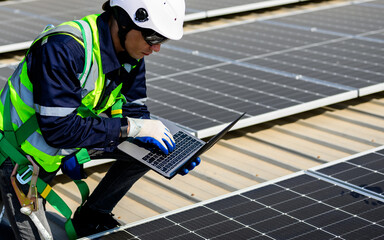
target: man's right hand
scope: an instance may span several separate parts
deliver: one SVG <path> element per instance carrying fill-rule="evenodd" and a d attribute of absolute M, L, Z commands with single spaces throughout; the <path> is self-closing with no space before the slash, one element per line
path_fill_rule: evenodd
<path fill-rule="evenodd" d="M 156 146 L 165 154 L 172 152 L 176 148 L 175 142 L 172 135 L 168 129 L 166 128 L 162 122 L 158 120 L 146 119 L 128 118 L 129 125 L 128 132 L 128 137 L 132 137 L 142 142 L 154 144 Z"/>

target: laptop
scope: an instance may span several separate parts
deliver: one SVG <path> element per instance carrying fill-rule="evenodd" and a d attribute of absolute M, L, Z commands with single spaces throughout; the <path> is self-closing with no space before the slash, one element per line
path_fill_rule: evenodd
<path fill-rule="evenodd" d="M 164 154 L 151 144 L 145 144 L 137 140 L 130 138 L 118 145 L 118 149 L 119 149 L 129 155 L 146 165 L 156 172 L 169 179 L 173 177 L 186 166 L 196 159 L 199 156 L 208 150 L 222 138 L 245 114 L 244 113 L 226 126 L 223 130 L 206 142 L 194 136 L 182 129 L 172 122 L 164 119 L 160 119 L 173 135 L 176 145 L 176 147 L 173 152 L 167 155 Z"/>

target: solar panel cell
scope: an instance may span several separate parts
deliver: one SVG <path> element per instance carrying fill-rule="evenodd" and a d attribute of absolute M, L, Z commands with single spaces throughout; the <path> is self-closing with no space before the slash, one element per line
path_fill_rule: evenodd
<path fill-rule="evenodd" d="M 357 215 L 361 217 L 370 221 L 375 222 L 383 220 L 382 217 L 384 213 L 384 207 L 383 202 L 378 201 L 374 199 L 366 198 L 360 195 L 356 194 L 355 193 L 356 202 L 341 208 L 342 210 L 347 212 L 353 215 Z"/>
<path fill-rule="evenodd" d="M 322 213 L 306 220 L 308 223 L 318 227 L 319 228 L 325 229 L 325 227 L 330 226 L 331 226 L 336 223 L 342 221 L 347 218 L 351 216 L 348 214 L 338 210 L 330 210 L 332 211 L 324 212 Z"/>
<path fill-rule="evenodd" d="M 131 240 L 135 239 L 135 236 L 132 235 L 127 232 L 123 231 L 119 231 L 112 235 L 108 235 L 104 237 L 103 236 L 103 240 L 119 240 L 123 239 L 127 240 Z"/>
<path fill-rule="evenodd" d="M 272 206 L 276 209 L 280 211 L 285 213 L 289 213 L 296 210 L 301 208 L 304 206 L 310 206 L 315 204 L 316 202 L 316 201 L 309 198 L 303 197 L 297 197 L 280 203 Z"/>
<path fill-rule="evenodd" d="M 188 233 L 189 231 L 182 227 L 176 225 L 172 225 L 172 226 L 166 228 L 160 229 L 155 230 L 147 229 L 147 233 L 140 234 L 140 239 L 145 240 L 161 239 L 172 238 L 176 238 L 176 239 L 180 236 L 182 236 Z M 136 235 L 134 231 L 131 232 Z"/>
<path fill-rule="evenodd" d="M 273 184 L 271 185 L 264 186 L 260 188 L 259 188 L 256 190 L 252 190 L 248 192 L 243 193 L 242 195 L 252 199 L 258 199 L 269 195 L 274 194 L 277 192 L 279 192 L 285 190 L 281 187 Z"/>
<path fill-rule="evenodd" d="M 227 221 L 217 222 L 218 223 L 212 225 L 208 225 L 205 227 L 201 229 L 196 231 L 197 234 L 202 236 L 205 238 L 209 239 L 218 236 L 226 235 L 227 233 L 231 233 L 235 231 L 244 227 L 243 225 L 231 220 L 225 220 Z"/>
<path fill-rule="evenodd" d="M 263 208 L 258 210 L 257 210 L 241 216 L 235 218 L 235 220 L 244 224 L 248 226 L 258 223 L 260 223 L 268 219 L 276 218 L 281 215 L 281 213 L 275 210 L 268 208 Z"/>
<path fill-rule="evenodd" d="M 384 164 L 382 160 L 384 160 L 384 156 L 382 155 L 384 152 L 381 152 L 379 151 L 380 154 L 374 153 L 369 154 L 359 157 L 350 160 L 347 162 L 352 163 L 357 165 L 367 166 L 368 168 L 379 170 L 378 169 L 384 168 Z M 370 167 L 366 165 L 374 164 L 378 164 L 375 166 L 376 165 L 371 165 L 373 167 Z"/>
<path fill-rule="evenodd" d="M 204 207 L 198 207 L 196 208 L 172 215 L 167 218 L 171 220 L 171 221 L 178 222 L 182 222 L 200 217 L 211 214 L 212 212 L 213 211 L 209 209 Z"/>
<path fill-rule="evenodd" d="M 366 189 L 377 193 L 382 194 L 384 190 L 384 181 L 383 174 L 374 173 L 370 173 L 359 177 L 357 177 L 350 181 L 349 182 L 355 185 Z"/>
<path fill-rule="evenodd" d="M 288 201 L 289 200 L 297 198 L 301 196 L 291 191 L 286 191 L 282 190 L 284 191 L 277 192 L 273 194 L 269 195 L 265 197 L 256 199 L 257 201 L 262 203 L 266 205 L 270 205 L 272 206 L 279 203 Z"/>
<path fill-rule="evenodd" d="M 177 239 L 186 240 L 200 240 L 204 239 L 204 238 L 193 233 L 188 233 L 183 235 L 177 236 Z"/>
<path fill-rule="evenodd" d="M 331 239 L 335 236 L 321 229 L 317 229 L 319 228 L 315 229 L 315 230 L 303 233 L 301 233 L 292 239 L 299 240 L 307 240 L 309 239 L 314 240 L 318 240 Z"/>
<path fill-rule="evenodd" d="M 196 231 L 202 228 L 209 227 L 207 226 L 212 226 L 218 223 L 219 222 L 223 222 L 227 219 L 222 215 L 217 213 L 212 213 L 202 217 L 196 218 L 189 221 L 186 221 L 179 223 L 183 226 L 191 230 L 192 231 Z"/>
<path fill-rule="evenodd" d="M 307 182 L 306 182 L 297 186 L 293 186 L 291 189 L 297 193 L 309 195 L 311 193 L 316 192 L 320 190 L 329 188 L 329 184 L 327 182 L 319 181 L 311 177 L 310 178 Z M 306 176 L 308 175 L 303 175 Z"/>
<path fill-rule="evenodd" d="M 371 171 L 361 168 L 354 168 L 338 173 L 337 173 L 333 175 L 332 176 L 339 179 L 349 182 L 350 182 L 355 179 L 359 177 L 357 176 L 364 176 L 369 174 L 370 172 Z"/>
<path fill-rule="evenodd" d="M 339 219 L 339 221 L 335 223 L 325 227 L 324 228 L 325 231 L 329 231 L 337 236 L 342 236 L 343 234 L 348 233 L 357 229 L 362 228 L 367 226 L 371 223 L 369 222 L 357 217 L 350 217 L 346 219 Z"/>
<path fill-rule="evenodd" d="M 281 214 L 277 216 L 269 219 L 264 219 L 264 221 L 261 221 L 257 223 L 251 225 L 252 228 L 256 229 L 256 230 L 274 237 L 273 234 L 268 234 L 272 232 L 273 232 L 277 229 L 283 228 L 286 226 L 293 225 L 297 221 L 289 216 L 288 216 Z M 282 239 L 283 236 L 278 237 Z"/>
<path fill-rule="evenodd" d="M 341 236 L 345 239 L 380 239 L 384 234 L 384 228 L 380 226 L 372 224 L 373 225 L 371 225 L 356 229 L 352 229 L 352 231 Z"/>
<path fill-rule="evenodd" d="M 244 240 L 254 238 L 261 235 L 261 234 L 252 229 L 247 227 L 243 227 L 243 228 L 223 234 L 220 235 L 212 238 L 212 239 L 217 240 L 231 240 L 235 239 L 238 240 Z"/>
<path fill-rule="evenodd" d="M 162 219 L 158 219 L 153 221 L 150 223 L 145 223 L 141 225 L 136 226 L 130 229 L 129 228 L 129 232 L 135 235 L 142 235 L 153 232 L 153 231 L 157 231 L 160 229 L 165 229 L 173 226 L 175 224 L 167 219 L 163 218 Z"/>
<path fill-rule="evenodd" d="M 349 204 L 353 204 L 356 200 L 354 196 L 352 195 L 355 193 L 343 190 L 333 197 L 323 200 L 324 203 L 336 208 L 340 208 Z"/>
<path fill-rule="evenodd" d="M 305 220 L 313 217 L 314 216 L 320 215 L 324 213 L 328 212 L 332 210 L 332 207 L 321 203 L 317 203 L 315 204 L 307 205 L 303 205 L 302 207 L 290 212 L 290 215 L 300 220 Z"/>
<path fill-rule="evenodd" d="M 305 233 L 312 232 L 316 231 L 316 228 L 307 224 L 308 223 L 299 222 L 297 223 L 296 221 L 296 223 L 288 225 L 279 229 L 268 233 L 268 235 L 273 237 L 275 239 L 292 239 L 305 232 Z M 311 239 L 313 238 L 308 238 Z"/>
<path fill-rule="evenodd" d="M 239 195 L 234 195 L 236 196 L 229 197 L 225 199 L 217 201 L 214 202 L 206 205 L 209 208 L 215 210 L 221 211 L 227 209 L 229 205 L 231 209 L 232 208 L 237 206 L 241 206 L 245 204 L 250 204 L 249 199 Z M 229 204 L 230 203 L 232 204 Z"/>
<path fill-rule="evenodd" d="M 263 209 L 264 206 L 258 203 L 252 201 L 247 203 L 239 205 L 238 205 L 225 209 L 221 209 L 220 212 L 225 215 L 231 218 L 237 218 L 250 213 L 250 212 L 254 212 Z M 227 207 L 230 206 L 234 205 L 232 204 L 228 204 Z"/>
<path fill-rule="evenodd" d="M 329 176 L 334 176 L 332 175 L 339 174 L 341 172 L 343 172 L 348 171 L 348 170 L 353 168 L 353 166 L 347 163 L 343 163 L 345 162 L 338 164 L 323 168 L 324 169 L 319 169 L 318 172 L 325 174 Z"/>

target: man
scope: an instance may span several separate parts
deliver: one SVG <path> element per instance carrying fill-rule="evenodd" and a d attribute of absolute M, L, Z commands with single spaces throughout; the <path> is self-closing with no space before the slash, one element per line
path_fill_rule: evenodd
<path fill-rule="evenodd" d="M 182 37 L 185 6 L 184 0 L 110 0 L 103 5 L 104 13 L 85 17 L 80 21 L 67 22 L 56 28 L 49 29 L 37 38 L 1 93 L 1 115 L 0 126 L 5 139 L 24 155 L 30 155 L 40 168 L 39 178 L 48 183 L 52 180 L 59 168 L 74 179 L 80 179 L 84 177 L 80 163 L 87 161 L 89 157 L 83 152 L 88 152 L 91 159 L 108 158 L 117 159 L 105 176 L 87 200 L 74 214 L 73 222 L 78 238 L 119 226 L 118 222 L 113 218 L 112 210 L 135 182 L 147 172 L 148 168 L 117 149 L 117 145 L 129 136 L 157 147 L 166 154 L 173 151 L 175 144 L 172 136 L 167 128 L 159 121 L 149 119 L 150 115 L 144 102 L 146 95 L 144 56 L 160 51 L 161 44 L 168 39 L 178 40 Z M 9 180 L 16 158 L 0 143 L 0 152 L 3 156 L 0 168 L 0 184 L 4 205 L 16 239 L 39 239 L 41 233 L 27 216 L 20 213 L 20 205 Z M 35 213 L 50 234 L 44 213 L 40 210 Z M 200 163 L 200 159 L 196 159 L 190 166 L 183 170 L 184 175 Z M 25 137 L 18 137 L 17 129 L 21 132 L 28 132 Z M 21 187 L 27 192 L 28 183 Z"/>

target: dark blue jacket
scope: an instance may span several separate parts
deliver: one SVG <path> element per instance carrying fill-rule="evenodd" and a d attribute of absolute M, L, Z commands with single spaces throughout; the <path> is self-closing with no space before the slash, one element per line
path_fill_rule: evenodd
<path fill-rule="evenodd" d="M 83 72 L 85 50 L 73 37 L 66 35 L 55 35 L 50 37 L 45 44 L 38 43 L 33 46 L 26 58 L 28 65 L 28 75 L 33 85 L 34 103 L 44 106 L 76 108 L 81 105 L 81 89 L 77 75 Z M 59 148 L 73 148 L 77 147 L 88 148 L 102 148 L 107 151 L 113 151 L 118 144 L 121 125 L 127 125 L 126 120 L 116 118 L 94 118 L 90 117 L 82 118 L 74 113 L 64 117 L 54 117 L 37 115 L 39 125 L 44 138 L 49 145 Z M 123 115 L 132 117 L 149 118 L 149 112 L 146 105 L 128 104 L 138 99 L 146 98 L 145 62 L 143 58 L 138 64 L 136 60 L 128 56 L 116 56 L 108 24 L 109 14 L 104 12 L 96 19 L 99 31 L 102 65 L 103 71 L 111 82 L 105 89 L 103 96 L 108 96 L 111 91 L 123 81 L 122 91 L 128 102 L 123 108 Z M 129 74 L 122 66 L 122 63 L 128 63 L 132 65 L 137 65 L 136 69 Z"/>

